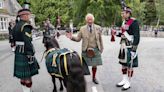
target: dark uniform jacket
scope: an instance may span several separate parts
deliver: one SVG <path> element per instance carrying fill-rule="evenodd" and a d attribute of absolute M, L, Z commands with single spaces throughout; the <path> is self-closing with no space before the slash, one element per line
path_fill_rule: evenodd
<path fill-rule="evenodd" d="M 132 43 L 127 41 L 126 45 L 127 44 L 128 45 L 132 45 L 132 51 L 136 51 L 140 40 L 140 32 L 139 25 L 138 21 L 134 19 L 134 20 L 131 25 L 130 25 L 128 30 L 125 31 L 128 33 L 128 34 L 133 36 L 133 42 Z M 128 40 L 126 38 L 122 37 L 121 40 L 121 41 L 126 40 Z M 124 35 L 120 33 L 121 34 L 117 35 L 117 36 L 121 37 L 121 35 Z M 126 20 L 125 24 L 126 26 L 126 24 L 128 20 Z"/>
<path fill-rule="evenodd" d="M 127 31 L 129 35 L 133 35 L 132 49 L 132 51 L 136 51 L 140 40 L 140 34 L 139 30 L 140 32 L 139 25 L 139 24 L 137 20 L 134 20 L 132 24 L 130 25 L 129 30 L 125 30 Z"/>
<path fill-rule="evenodd" d="M 24 54 L 27 55 L 32 55 L 33 56 L 35 52 L 33 46 L 32 42 L 31 44 L 32 38 L 32 26 L 30 25 L 26 22 L 22 20 L 19 20 L 21 21 L 17 23 L 13 30 L 14 30 L 13 35 L 15 44 L 17 42 L 24 42 Z"/>

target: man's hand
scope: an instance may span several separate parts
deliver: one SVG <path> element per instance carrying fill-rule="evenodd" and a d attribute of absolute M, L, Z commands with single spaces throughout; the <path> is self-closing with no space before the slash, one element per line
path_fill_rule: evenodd
<path fill-rule="evenodd" d="M 111 30 L 111 35 L 116 35 L 116 30 L 112 29 Z"/>
<path fill-rule="evenodd" d="M 131 58 L 134 59 L 136 58 L 137 54 L 137 53 L 133 51 L 129 52 L 131 53 Z"/>
<path fill-rule="evenodd" d="M 72 33 L 70 32 L 66 32 L 66 37 L 70 39 L 72 39 Z"/>
<path fill-rule="evenodd" d="M 101 54 L 103 51 L 103 49 L 101 49 L 100 52 Z"/>

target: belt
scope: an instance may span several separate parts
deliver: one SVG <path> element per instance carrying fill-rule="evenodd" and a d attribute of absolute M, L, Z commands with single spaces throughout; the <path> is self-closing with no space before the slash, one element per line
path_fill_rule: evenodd
<path fill-rule="evenodd" d="M 20 41 L 16 41 L 16 45 L 24 45 L 25 43 Z"/>
<path fill-rule="evenodd" d="M 132 46 L 126 46 L 126 48 L 132 48 Z"/>
<path fill-rule="evenodd" d="M 20 53 L 24 53 L 24 45 L 25 43 L 20 41 L 16 41 L 16 46 L 19 46 L 17 47 L 18 49 L 19 54 Z"/>

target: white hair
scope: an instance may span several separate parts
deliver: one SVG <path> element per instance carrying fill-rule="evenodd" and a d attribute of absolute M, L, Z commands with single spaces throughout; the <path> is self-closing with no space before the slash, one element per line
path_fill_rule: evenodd
<path fill-rule="evenodd" d="M 94 18 L 95 19 L 93 14 L 89 13 L 88 13 L 85 18 L 86 22 L 88 17 L 92 17 L 92 18 L 94 22 Z"/>

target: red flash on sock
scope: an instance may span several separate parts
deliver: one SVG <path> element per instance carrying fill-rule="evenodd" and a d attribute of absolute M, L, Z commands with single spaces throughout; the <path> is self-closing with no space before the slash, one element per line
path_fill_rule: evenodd
<path fill-rule="evenodd" d="M 122 74 L 127 74 L 127 68 L 123 69 L 122 70 Z"/>
<path fill-rule="evenodd" d="M 93 79 L 95 79 L 95 75 L 96 75 L 97 68 L 92 68 Z"/>

